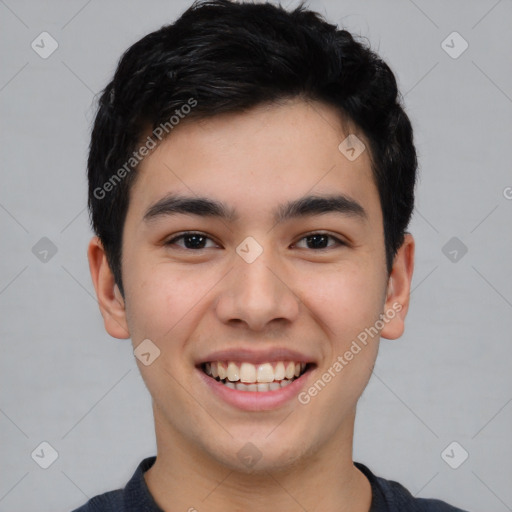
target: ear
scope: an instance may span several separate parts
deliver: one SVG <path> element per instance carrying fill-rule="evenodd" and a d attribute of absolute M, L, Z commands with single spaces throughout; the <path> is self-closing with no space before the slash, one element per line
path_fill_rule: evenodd
<path fill-rule="evenodd" d="M 406 232 L 403 243 L 395 256 L 387 287 L 387 294 L 385 303 L 384 314 L 388 319 L 381 331 L 381 337 L 388 339 L 397 339 L 403 334 L 406 315 L 409 307 L 410 297 L 410 291 L 414 266 L 414 254 L 415 244 L 414 239 L 411 234 Z"/>
<path fill-rule="evenodd" d="M 113 337 L 121 339 L 128 339 L 130 335 L 126 319 L 125 304 L 107 260 L 106 254 L 102 244 L 98 237 L 93 237 L 90 242 L 88 248 L 88 256 L 90 272 L 95 289 L 101 313 L 103 318 L 106 331 Z"/>

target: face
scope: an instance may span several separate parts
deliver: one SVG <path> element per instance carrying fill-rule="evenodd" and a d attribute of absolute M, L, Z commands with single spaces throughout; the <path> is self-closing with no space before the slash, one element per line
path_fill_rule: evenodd
<path fill-rule="evenodd" d="M 345 138 L 338 115 L 327 105 L 295 101 L 276 106 L 257 107 L 248 113 L 224 115 L 201 121 L 183 122 L 138 168 L 123 233 L 122 266 L 124 301 L 116 289 L 111 293 L 101 292 L 113 284 L 104 263 L 100 272 L 90 249 L 91 266 L 108 332 L 117 337 L 131 337 L 135 348 L 145 340 L 146 363 L 136 361 L 153 399 L 158 438 L 195 450 L 198 455 L 242 471 L 248 465 L 242 456 L 250 441 L 262 456 L 258 467 L 270 469 L 284 466 L 347 439 L 351 435 L 356 403 L 369 379 L 378 349 L 379 335 L 391 338 L 400 336 L 408 301 L 408 287 L 412 271 L 411 250 L 399 252 L 391 278 L 386 271 L 383 222 L 378 193 L 372 175 L 368 150 L 352 161 L 337 148 Z"/>

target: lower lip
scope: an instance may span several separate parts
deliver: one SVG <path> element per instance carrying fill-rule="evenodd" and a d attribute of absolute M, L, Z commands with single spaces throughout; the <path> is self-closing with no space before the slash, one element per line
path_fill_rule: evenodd
<path fill-rule="evenodd" d="M 265 411 L 275 409 L 296 398 L 302 388 L 304 388 L 313 368 L 309 368 L 299 377 L 286 386 L 277 390 L 260 392 L 242 391 L 230 388 L 206 374 L 199 368 L 197 368 L 200 377 L 213 393 L 224 401 L 233 406 L 246 411 Z"/>

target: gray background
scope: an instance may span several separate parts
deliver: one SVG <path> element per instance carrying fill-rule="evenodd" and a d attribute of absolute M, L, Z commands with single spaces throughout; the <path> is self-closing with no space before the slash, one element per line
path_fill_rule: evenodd
<path fill-rule="evenodd" d="M 308 5 L 351 30 L 366 37 L 396 73 L 415 131 L 422 175 L 417 191 L 417 209 L 410 228 L 417 241 L 416 268 L 406 334 L 398 341 L 383 340 L 374 375 L 360 402 L 353 458 L 368 465 L 376 474 L 402 483 L 418 497 L 437 497 L 472 511 L 512 511 L 512 381 L 511 368 L 512 294 L 512 177 L 509 152 L 512 135 L 512 1 L 316 1 Z M 112 340 L 104 331 L 88 270 L 85 250 L 91 234 L 87 218 L 85 164 L 95 94 L 106 85 L 123 50 L 147 33 L 173 20 L 189 5 L 189 1 L 0 1 L 0 75 L 1 155 L 0 221 L 1 231 L 0 288 L 1 384 L 0 411 L 1 446 L 0 511 L 69 511 L 93 495 L 124 485 L 142 458 L 155 453 L 150 398 L 137 371 L 129 341 Z M 58 41 L 58 50 L 43 60 L 30 45 L 45 30 Z M 45 471 L 30 456 L 43 440 L 58 452 L 58 459 Z M 470 456 L 458 469 L 452 469 L 440 454 L 455 440 Z M 440 44 L 455 30 L 470 44 L 458 58 L 452 58 Z M 31 249 L 43 237 L 49 238 L 58 250 L 44 262 Z M 447 460 L 460 462 L 461 448 L 456 448 Z M 453 51 L 460 49 L 461 40 L 447 40 Z"/>

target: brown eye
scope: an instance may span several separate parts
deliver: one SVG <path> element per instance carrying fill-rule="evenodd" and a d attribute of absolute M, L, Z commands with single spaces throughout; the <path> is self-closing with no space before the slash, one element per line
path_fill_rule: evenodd
<path fill-rule="evenodd" d="M 331 235 L 324 233 L 313 233 L 302 238 L 299 242 L 306 241 L 306 248 L 319 250 L 331 248 L 332 247 L 346 245 L 346 244 L 337 238 Z M 329 239 L 334 240 L 334 244 L 329 244 Z"/>
<path fill-rule="evenodd" d="M 212 239 L 201 233 L 188 232 L 175 237 L 165 243 L 166 246 L 177 245 L 185 249 L 199 250 L 209 248 L 205 246 L 207 241 Z M 176 243 L 181 240 L 184 242 L 182 244 Z"/>

